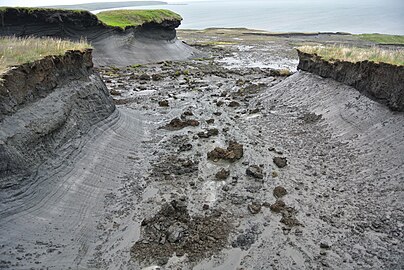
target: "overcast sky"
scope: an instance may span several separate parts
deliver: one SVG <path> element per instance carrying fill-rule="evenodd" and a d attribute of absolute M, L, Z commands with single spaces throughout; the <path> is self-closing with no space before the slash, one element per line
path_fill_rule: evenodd
<path fill-rule="evenodd" d="M 130 0 L 61 0 L 57 1 L 53 0 L 0 0 L 0 6 L 34 6 L 55 5 L 61 5 L 76 4 L 80 3 L 101 2 L 113 2 L 128 1 L 132 1 Z M 198 1 L 209 1 L 207 0 L 159 0 L 161 1 L 171 3 L 180 3 Z"/>

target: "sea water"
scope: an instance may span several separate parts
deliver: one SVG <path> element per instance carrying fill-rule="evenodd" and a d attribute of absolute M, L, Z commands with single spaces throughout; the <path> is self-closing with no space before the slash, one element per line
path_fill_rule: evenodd
<path fill-rule="evenodd" d="M 329 32 L 371 33 L 404 34 L 404 0 L 259 0 L 245 1 L 237 0 L 231 1 L 227 0 L 203 1 L 181 2 L 165 5 L 134 7 L 130 9 L 169 9 L 180 14 L 184 19 L 180 28 L 187 29 L 202 29 L 212 27 L 244 27 L 252 29 L 258 29 L 276 32 Z"/>

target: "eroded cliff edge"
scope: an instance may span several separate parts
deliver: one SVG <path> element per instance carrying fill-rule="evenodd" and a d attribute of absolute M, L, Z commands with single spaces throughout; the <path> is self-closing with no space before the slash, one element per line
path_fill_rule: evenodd
<path fill-rule="evenodd" d="M 353 87 L 363 94 L 383 104 L 387 105 L 391 110 L 404 112 L 404 67 L 385 63 L 376 63 L 368 61 L 357 62 L 355 63 L 344 61 L 327 61 L 315 54 L 309 54 L 298 50 L 299 62 L 298 69 L 313 73 L 325 78 L 330 78 Z"/>
<path fill-rule="evenodd" d="M 139 26 L 127 27 L 124 29 L 117 27 L 108 26 L 103 23 L 94 15 L 86 11 L 82 11 L 47 9 L 7 8 L 0 10 L 0 36 L 9 36 L 14 35 L 19 37 L 30 36 L 47 36 L 56 37 L 73 40 L 85 39 L 91 43 L 94 48 L 93 59 L 94 63 L 99 66 L 104 65 L 122 66 L 170 60 L 184 60 L 201 56 L 200 52 L 177 39 L 176 34 L 176 28 L 181 24 L 181 20 L 165 20 L 160 23 L 145 23 Z"/>
<path fill-rule="evenodd" d="M 37 61 L 17 66 L 1 75 L 0 94 L 0 188 L 11 186 L 22 183 L 24 179 L 33 174 L 41 163 L 59 154 L 59 150 L 70 140 L 85 133 L 95 124 L 105 119 L 114 112 L 115 107 L 107 89 L 99 76 L 93 69 L 92 56 L 92 50 L 88 49 L 84 51 L 67 51 L 63 56 L 49 56 Z M 63 152 L 75 150 L 71 148 Z"/>

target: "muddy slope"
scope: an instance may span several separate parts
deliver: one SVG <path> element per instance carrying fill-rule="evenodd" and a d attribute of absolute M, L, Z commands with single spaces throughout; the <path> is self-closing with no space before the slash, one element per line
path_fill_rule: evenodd
<path fill-rule="evenodd" d="M 326 78 L 330 78 L 354 87 L 362 93 L 386 105 L 393 110 L 404 111 L 404 67 L 383 63 L 377 63 L 366 61 L 354 63 L 343 61 L 336 61 L 332 62 L 326 61 L 316 55 L 313 55 L 298 51 L 299 59 L 298 69 L 310 72 Z"/>
<path fill-rule="evenodd" d="M 71 139 L 87 132 L 91 126 L 108 117 L 115 109 L 108 91 L 97 73 L 94 72 L 90 49 L 83 52 L 77 51 L 68 51 L 62 56 L 54 57 L 50 56 L 29 64 L 24 64 L 10 70 L 2 75 L 2 82 L 0 89 L 0 187 L 4 188 L 20 184 L 27 185 L 24 180 L 34 172 L 40 164 L 52 157 L 59 155 L 62 147 Z M 64 149 L 68 152 L 73 150 Z"/>
<path fill-rule="evenodd" d="M 124 66 L 142 63 L 156 62 L 170 60 L 183 60 L 200 56 L 199 52 L 187 45 L 177 39 L 175 29 L 179 26 L 181 22 L 177 20 L 169 21 L 165 21 L 159 24 L 151 23 L 136 27 L 128 27 L 124 30 L 116 27 L 108 27 L 98 20 L 96 16 L 86 11 L 78 12 L 63 10 L 36 10 L 30 12 L 24 9 L 12 8 L 8 8 L 0 14 L 0 36 L 8 36 L 12 35 L 21 36 L 48 36 L 72 39 L 73 40 L 87 39 L 94 46 L 94 63 L 99 66 L 104 65 Z"/>

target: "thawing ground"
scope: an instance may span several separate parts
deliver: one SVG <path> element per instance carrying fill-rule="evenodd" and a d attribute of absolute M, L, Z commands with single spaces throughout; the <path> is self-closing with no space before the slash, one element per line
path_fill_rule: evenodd
<path fill-rule="evenodd" d="M 285 40 L 272 38 L 266 43 L 206 43 L 200 48 L 214 57 L 184 62 L 169 62 L 124 68 L 100 68 L 101 73 L 119 109 L 108 119 L 98 124 L 89 134 L 70 142 L 68 146 L 77 148 L 74 155 L 64 156 L 42 166 L 34 177 L 33 185 L 12 196 L 2 195 L 0 226 L 0 268 L 20 269 L 165 269 L 401 269 L 404 264 L 404 220 L 404 114 L 391 111 L 348 86 L 304 72 L 272 72 L 273 64 L 294 70 L 297 60 L 292 48 Z M 277 51 L 282 56 L 279 62 L 273 61 Z"/>

